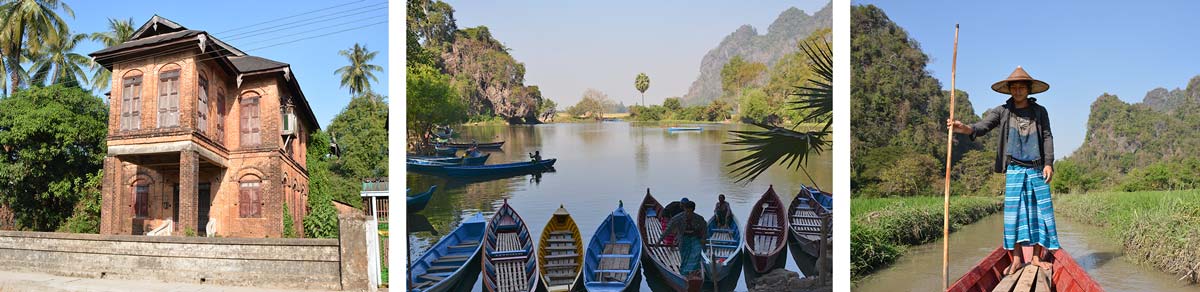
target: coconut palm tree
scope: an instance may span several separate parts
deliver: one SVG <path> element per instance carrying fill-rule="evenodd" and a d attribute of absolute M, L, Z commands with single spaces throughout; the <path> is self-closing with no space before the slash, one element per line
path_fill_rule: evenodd
<path fill-rule="evenodd" d="M 635 79 L 635 87 L 641 94 L 642 100 L 642 104 L 644 107 L 644 93 L 649 87 L 650 81 L 648 77 L 645 73 L 639 73 Z"/>
<path fill-rule="evenodd" d="M 130 40 L 135 30 L 132 18 L 124 20 L 108 18 L 108 27 L 109 31 L 91 33 L 90 38 L 91 40 L 102 43 L 105 47 L 109 47 L 121 44 Z M 111 83 L 111 71 L 101 66 L 95 66 L 92 76 L 91 85 L 94 90 L 103 90 L 108 88 Z"/>
<path fill-rule="evenodd" d="M 69 35 L 67 23 L 56 12 L 60 9 L 73 19 L 75 13 L 65 2 L 58 0 L 0 0 L 0 34 L 4 35 L 4 43 L 0 45 L 5 56 L 4 65 L 10 79 L 10 92 L 14 91 L 26 81 L 25 69 L 21 67 L 21 57 L 24 53 L 40 51 L 42 46 L 60 35 Z"/>
<path fill-rule="evenodd" d="M 346 57 L 351 64 L 340 68 L 334 71 L 341 75 L 341 87 L 349 87 L 349 91 L 351 95 L 358 95 L 370 91 L 370 82 L 374 81 L 379 82 L 373 72 L 378 71 L 382 71 L 382 66 L 367 63 L 374 59 L 378 52 L 374 52 L 370 51 L 364 46 L 357 43 L 349 50 L 341 50 L 338 54 Z"/>
<path fill-rule="evenodd" d="M 742 147 L 731 151 L 746 151 L 749 155 L 726 165 L 735 168 L 730 171 L 738 176 L 738 181 L 753 180 L 773 165 L 786 163 L 787 168 L 806 171 L 804 166 L 810 154 L 819 154 L 829 146 L 831 130 L 833 101 L 832 86 L 832 53 L 828 42 L 823 39 L 802 44 L 801 48 L 810 60 L 810 70 L 816 74 L 816 78 L 808 80 L 806 85 L 797 86 L 791 95 L 798 98 L 789 102 L 795 106 L 791 110 L 807 111 L 806 115 L 789 128 L 771 124 L 752 123 L 763 130 L 733 131 L 734 138 L 725 144 Z M 822 126 L 812 129 L 798 130 L 799 126 L 807 123 L 814 123 Z"/>
<path fill-rule="evenodd" d="M 57 83 L 72 83 L 81 87 L 89 83 L 85 69 L 96 66 L 89 57 L 73 52 L 78 43 L 88 38 L 87 34 L 75 34 L 73 35 L 59 35 L 60 37 L 53 38 L 42 47 L 42 51 L 36 53 L 35 57 L 30 59 L 33 60 L 31 84 L 45 84 L 47 81 L 46 77 L 50 77 L 50 85 Z"/>

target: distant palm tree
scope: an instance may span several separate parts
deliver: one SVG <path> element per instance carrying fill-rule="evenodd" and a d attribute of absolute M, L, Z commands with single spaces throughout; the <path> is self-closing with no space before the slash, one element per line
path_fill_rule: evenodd
<path fill-rule="evenodd" d="M 650 80 L 648 76 L 644 73 L 639 73 L 635 80 L 635 88 L 641 93 L 642 99 L 642 105 L 645 106 L 644 99 L 644 93 L 649 87 Z"/>
<path fill-rule="evenodd" d="M 129 41 L 132 37 L 135 30 L 132 18 L 123 20 L 108 18 L 108 27 L 109 31 L 101 32 L 94 32 L 90 34 L 90 39 L 101 43 L 106 47 L 111 47 Z M 95 66 L 92 76 L 91 85 L 94 90 L 105 90 L 111 85 L 112 72 L 102 66 Z"/>
<path fill-rule="evenodd" d="M 31 84 L 46 84 L 48 75 L 50 85 L 57 83 L 73 83 L 81 87 L 89 83 L 85 69 L 96 65 L 89 57 L 73 52 L 78 43 L 88 38 L 87 34 L 76 34 L 74 35 L 61 35 L 57 38 L 52 39 L 42 47 L 42 51 L 36 53 L 36 57 L 32 58 L 33 62 Z"/>
<path fill-rule="evenodd" d="M 56 12 L 61 8 L 69 17 L 74 18 L 74 12 L 65 2 L 58 0 L 0 0 L 0 33 L 4 42 L 0 44 L 0 48 L 5 56 L 4 65 L 10 79 L 10 92 L 14 91 L 27 80 L 26 71 L 21 66 L 21 56 L 28 52 L 35 52 L 40 51 L 42 46 L 60 35 L 69 35 L 69 30 L 67 24 Z"/>
<path fill-rule="evenodd" d="M 832 87 L 832 53 L 828 41 L 804 43 L 801 47 L 811 61 L 810 68 L 818 78 L 807 80 L 808 84 L 794 87 L 798 90 L 790 94 L 799 98 L 789 102 L 794 105 L 793 110 L 809 112 L 790 129 L 770 124 L 752 123 L 765 130 L 733 131 L 734 139 L 725 143 L 729 145 L 743 146 L 731 151 L 746 151 L 750 154 L 727 165 L 737 167 L 729 172 L 739 175 L 738 181 L 753 180 L 774 164 L 786 162 L 788 168 L 802 170 L 810 154 L 819 154 L 829 145 L 831 132 L 833 100 Z M 806 123 L 824 124 L 819 129 L 800 131 L 795 128 Z"/>
<path fill-rule="evenodd" d="M 366 47 L 357 43 L 349 50 L 341 50 L 338 54 L 346 57 L 349 61 L 350 65 L 339 68 L 334 72 L 341 75 L 341 87 L 349 87 L 349 91 L 351 95 L 358 95 L 370 91 L 370 81 L 378 81 L 373 72 L 384 70 L 381 66 L 367 63 L 374 59 L 378 52 L 371 52 Z"/>

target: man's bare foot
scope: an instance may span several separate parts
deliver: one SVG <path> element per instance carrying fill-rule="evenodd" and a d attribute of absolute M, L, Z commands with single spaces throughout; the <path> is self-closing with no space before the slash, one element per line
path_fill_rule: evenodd
<path fill-rule="evenodd" d="M 1048 270 L 1052 270 L 1052 264 L 1048 262 L 1044 261 L 1042 261 L 1040 256 L 1035 256 L 1033 259 L 1031 264 L 1035 265 Z"/>
<path fill-rule="evenodd" d="M 1023 266 L 1021 263 L 1014 261 L 1005 269 L 1004 274 L 1005 276 L 1014 274 L 1018 271 L 1019 271 L 1020 267 Z"/>

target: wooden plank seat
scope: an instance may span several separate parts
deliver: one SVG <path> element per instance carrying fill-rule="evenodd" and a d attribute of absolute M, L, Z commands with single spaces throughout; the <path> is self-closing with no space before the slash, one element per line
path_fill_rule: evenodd
<path fill-rule="evenodd" d="M 576 248 L 573 244 L 569 246 L 550 246 L 546 247 L 546 250 L 554 251 L 559 250 L 563 250 L 572 251 L 576 250 Z"/>
<path fill-rule="evenodd" d="M 445 256 L 433 261 L 432 263 L 434 264 L 445 263 L 449 263 L 460 262 L 465 261 L 469 259 L 469 256 L 464 255 L 462 256 Z"/>
<path fill-rule="evenodd" d="M 446 278 L 445 277 L 441 277 L 428 274 L 425 274 L 418 277 L 420 279 L 428 280 L 430 281 L 437 282 L 442 280 Z"/>
<path fill-rule="evenodd" d="M 561 259 L 569 259 L 574 258 L 578 256 L 578 254 L 574 253 L 569 253 L 567 254 L 561 254 L 547 255 L 544 257 L 548 260 Z"/>
<path fill-rule="evenodd" d="M 461 266 L 454 265 L 450 266 L 444 265 L 434 265 L 436 266 L 432 266 L 426 271 L 429 273 L 449 272 L 452 271 L 456 270 Z"/>

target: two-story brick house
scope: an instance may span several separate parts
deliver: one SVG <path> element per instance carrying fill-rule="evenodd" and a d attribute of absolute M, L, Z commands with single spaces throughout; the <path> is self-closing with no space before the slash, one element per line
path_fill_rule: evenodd
<path fill-rule="evenodd" d="M 142 234 L 173 222 L 173 234 L 215 235 L 234 237 L 280 237 L 284 234 L 283 218 L 290 215 L 296 235 L 302 235 L 302 219 L 306 212 L 308 187 L 305 151 L 309 137 L 319 126 L 289 64 L 249 55 L 203 31 L 190 29 L 155 15 L 134 33 L 130 41 L 91 53 L 94 60 L 112 72 L 107 156 L 104 165 L 101 234 Z"/>

